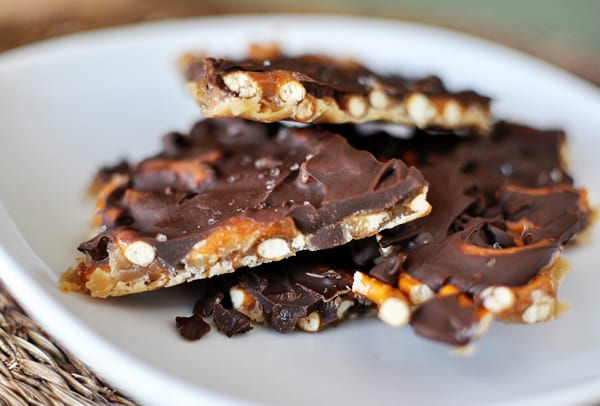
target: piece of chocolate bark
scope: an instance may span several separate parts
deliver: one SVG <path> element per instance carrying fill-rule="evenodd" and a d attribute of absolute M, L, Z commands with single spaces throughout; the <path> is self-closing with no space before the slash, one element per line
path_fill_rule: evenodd
<path fill-rule="evenodd" d="M 264 323 L 277 332 L 285 333 L 297 330 L 316 332 L 350 317 L 363 313 L 372 307 L 372 303 L 356 296 L 352 291 L 353 273 L 356 269 L 366 269 L 352 261 L 351 244 L 323 251 L 298 253 L 295 257 L 249 269 L 244 269 L 235 273 L 197 282 L 199 297 L 192 316 L 184 318 L 177 318 L 177 325 L 182 336 L 187 339 L 194 340 L 203 336 L 211 318 L 219 331 L 229 336 L 246 332 L 252 328 L 254 323 Z"/>
<path fill-rule="evenodd" d="M 379 241 L 386 258 L 367 275 L 358 271 L 355 276 L 354 291 L 379 304 L 379 317 L 388 324 L 399 325 L 409 322 L 419 335 L 461 346 L 484 332 L 492 318 L 529 323 L 551 320 L 560 313 L 561 308 L 556 295 L 559 284 L 567 269 L 566 263 L 560 257 L 564 245 L 589 224 L 591 214 L 585 190 L 574 188 L 572 179 L 565 171 L 561 151 L 566 136 L 560 131 L 545 131 L 503 122 L 496 125 L 490 137 L 457 137 L 445 133 L 442 140 L 432 138 L 440 136 L 419 132 L 413 139 L 404 140 L 381 134 L 365 137 L 356 136 L 354 129 L 349 127 L 342 131 L 357 146 L 370 149 L 379 158 L 394 156 L 418 167 L 430 183 L 429 199 L 433 208 L 429 215 L 412 223 L 382 232 Z M 414 311 L 407 316 L 406 306 L 386 310 L 381 306 L 389 299 L 406 302 Z"/>
<path fill-rule="evenodd" d="M 95 237 L 78 246 L 85 256 L 78 265 L 63 275 L 61 285 L 64 290 L 81 290 L 99 298 L 145 291 L 231 272 L 238 268 L 281 260 L 303 250 L 319 250 L 342 245 L 354 239 L 361 239 L 427 214 L 431 208 L 426 200 L 427 184 L 419 172 L 396 159 L 379 161 L 369 153 L 350 146 L 344 137 L 329 131 L 312 128 L 291 128 L 276 124 L 265 124 L 233 119 L 207 119 L 196 124 L 188 135 L 172 133 L 165 136 L 162 153 L 133 165 L 122 164 L 101 171 L 95 183 L 97 192 L 96 223 L 101 229 Z"/>
<path fill-rule="evenodd" d="M 384 75 L 376 73 L 353 60 L 336 59 L 322 55 L 309 55 L 289 56 L 281 54 L 277 48 L 254 48 L 247 59 L 240 60 L 206 57 L 185 56 L 181 61 L 189 91 L 200 106 L 203 114 L 210 117 L 239 117 L 264 122 L 273 122 L 281 120 L 292 120 L 305 123 L 355 123 L 378 121 L 406 124 L 422 128 L 431 127 L 450 129 L 468 129 L 485 134 L 490 128 L 490 99 L 472 91 L 450 92 L 438 77 L 433 76 L 411 79 L 395 75 Z"/>

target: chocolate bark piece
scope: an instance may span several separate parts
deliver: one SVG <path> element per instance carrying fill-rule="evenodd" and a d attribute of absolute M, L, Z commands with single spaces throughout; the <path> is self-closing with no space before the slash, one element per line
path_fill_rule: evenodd
<path fill-rule="evenodd" d="M 98 193 L 96 220 L 100 230 L 94 238 L 78 246 L 85 255 L 79 265 L 63 274 L 61 284 L 64 290 L 79 290 L 101 297 L 146 291 L 231 272 L 239 268 L 283 259 L 303 250 L 318 250 L 342 245 L 353 239 L 360 239 L 427 214 L 430 208 L 426 200 L 427 184 L 420 173 L 397 159 L 378 161 L 370 153 L 351 147 L 344 137 L 329 131 L 312 128 L 290 128 L 277 124 L 262 124 L 233 119 L 208 119 L 195 125 L 188 135 L 170 133 L 164 139 L 162 152 L 135 165 L 119 165 L 112 178 L 101 171 L 104 182 Z"/>
<path fill-rule="evenodd" d="M 295 257 L 249 269 L 244 269 L 232 274 L 222 275 L 211 279 L 199 281 L 194 289 L 198 290 L 200 296 L 194 308 L 194 316 L 203 323 L 212 318 L 218 330 L 229 336 L 245 332 L 251 329 L 254 323 L 265 323 L 277 332 L 286 333 L 296 330 L 316 332 L 350 317 L 366 312 L 372 307 L 371 303 L 356 296 L 352 291 L 352 274 L 355 269 L 367 270 L 372 264 L 358 265 L 353 260 L 352 251 L 360 250 L 364 245 L 353 247 L 354 241 L 346 245 L 332 249 L 315 252 L 302 252 Z M 186 329 L 180 328 L 180 332 L 185 339 L 192 339 L 195 332 L 195 325 Z M 178 324 L 182 321 L 186 321 L 190 318 L 177 318 Z"/>
<path fill-rule="evenodd" d="M 343 265 L 336 255 L 348 255 L 347 251 L 343 248 L 338 250 L 329 250 L 325 252 L 308 253 L 280 262 L 265 265 L 240 275 L 239 283 L 230 290 L 233 307 L 257 321 L 265 321 L 274 330 L 283 333 L 298 329 L 311 332 L 318 331 L 345 318 L 363 307 L 356 300 L 351 288 L 353 266 L 349 263 Z"/>
<path fill-rule="evenodd" d="M 182 64 L 189 91 L 200 106 L 204 115 L 211 117 L 238 117 L 265 122 L 291 120 L 307 123 L 358 123 L 372 121 L 380 121 L 407 124 L 423 128 L 432 127 L 451 129 L 471 129 L 485 134 L 490 128 L 489 108 L 490 99 L 472 91 L 450 92 L 438 77 L 433 76 L 411 79 L 396 75 L 386 75 L 378 74 L 357 62 L 349 59 L 337 59 L 322 55 L 306 55 L 292 56 L 284 55 L 277 49 L 255 51 L 246 59 L 238 60 L 219 58 L 186 56 L 182 58 Z"/>
<path fill-rule="evenodd" d="M 215 303 L 214 307 L 213 318 L 218 330 L 230 337 L 238 334 L 245 333 L 252 329 L 252 322 L 247 316 L 235 310 L 227 309 L 220 303 Z"/>
<path fill-rule="evenodd" d="M 175 321 L 177 329 L 182 337 L 188 340 L 193 341 L 197 340 L 201 338 L 209 332 L 211 328 L 210 325 L 199 316 L 194 314 L 194 315 L 187 317 L 177 317 Z"/>
<path fill-rule="evenodd" d="M 444 135 L 444 143 L 431 138 L 437 135 L 420 132 L 411 139 L 399 139 L 380 134 L 369 137 L 359 137 L 351 127 L 341 131 L 357 147 L 369 148 L 378 157 L 400 157 L 419 168 L 430 183 L 429 200 L 433 207 L 429 216 L 381 233 L 380 244 L 387 257 L 372 270 L 371 276 L 401 292 L 416 309 L 411 316 L 411 323 L 418 334 L 457 345 L 463 345 L 483 332 L 488 314 L 498 319 L 533 323 L 552 319 L 561 312 L 556 292 L 567 268 L 560 256 L 564 245 L 589 224 L 591 213 L 585 190 L 574 188 L 572 179 L 565 171 L 561 151 L 566 136 L 560 131 L 545 131 L 503 122 L 497 124 L 489 138 Z M 378 293 L 364 295 L 376 303 L 385 302 L 386 296 Z M 448 288 L 452 291 L 452 297 L 439 294 Z M 364 275 L 356 274 L 355 281 L 364 279 Z"/>

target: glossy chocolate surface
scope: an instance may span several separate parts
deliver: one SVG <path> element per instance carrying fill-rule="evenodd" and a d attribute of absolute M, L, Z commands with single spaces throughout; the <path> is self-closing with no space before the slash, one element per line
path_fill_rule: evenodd
<path fill-rule="evenodd" d="M 116 233 L 126 230 L 131 239 L 142 240 L 154 246 L 161 261 L 175 269 L 195 244 L 234 219 L 249 219 L 262 224 L 272 224 L 289 217 L 301 232 L 312 236 L 311 244 L 318 249 L 339 246 L 343 232 L 341 223 L 347 216 L 389 209 L 421 193 L 426 182 L 416 169 L 407 167 L 399 160 L 378 161 L 370 153 L 352 148 L 343 137 L 329 131 L 313 128 L 290 128 L 277 124 L 263 124 L 233 119 L 207 119 L 196 124 L 188 135 L 172 133 L 163 138 L 163 152 L 136 165 L 114 167 L 114 173 L 126 174 L 128 181 L 110 194 L 101 213 L 104 230 L 91 240 L 81 244 L 79 249 L 98 262 L 108 257 L 107 246 Z M 111 173 L 109 168 L 100 172 L 105 177 Z"/>
<path fill-rule="evenodd" d="M 371 275 L 395 287 L 402 272 L 427 285 L 435 292 L 449 284 L 472 299 L 489 286 L 523 286 L 559 255 L 563 245 L 588 224 L 590 211 L 583 193 L 572 186 L 572 178 L 565 172 L 560 153 L 565 135 L 560 131 L 541 131 L 527 127 L 503 122 L 497 124 L 489 138 L 431 134 L 419 131 L 410 139 L 394 138 L 382 132 L 361 138 L 354 127 L 348 126 L 341 130 L 355 146 L 369 150 L 381 159 L 396 157 L 419 168 L 430 183 L 429 200 L 433 208 L 429 215 L 415 221 L 381 233 L 380 244 L 392 253 L 371 271 Z M 450 297 L 435 298 L 416 309 L 411 321 L 416 332 L 431 338 L 455 344 L 463 344 L 469 341 L 464 332 L 473 331 L 478 320 L 473 316 L 476 305 L 461 307 Z"/>
<path fill-rule="evenodd" d="M 179 330 L 186 339 L 203 336 L 195 332 L 203 328 L 206 321 L 212 318 L 218 330 L 229 336 L 245 332 L 251 329 L 253 324 L 247 317 L 233 309 L 229 297 L 229 289 L 233 287 L 243 288 L 255 300 L 259 302 L 265 322 L 274 330 L 281 333 L 287 333 L 297 329 L 299 320 L 316 312 L 320 321 L 319 329 L 335 324 L 349 315 L 364 312 L 370 305 L 357 299 L 352 292 L 353 272 L 358 269 L 366 270 L 372 266 L 372 261 L 361 268 L 352 261 L 351 250 L 361 250 L 361 247 L 352 247 L 353 242 L 344 246 L 316 252 L 303 252 L 292 258 L 250 269 L 244 269 L 232 274 L 196 282 L 194 288 L 199 293 L 199 298 L 194 308 L 194 318 L 178 318 L 190 323 Z M 345 300 L 345 307 L 340 309 Z M 193 325 L 197 321 L 199 326 Z"/>
<path fill-rule="evenodd" d="M 335 59 L 320 55 L 310 55 L 290 56 L 280 55 L 269 58 L 237 60 L 218 58 L 207 58 L 189 66 L 185 73 L 188 80 L 197 80 L 204 76 L 211 79 L 210 85 L 221 88 L 227 92 L 228 88 L 224 85 L 222 77 L 231 72 L 251 72 L 270 73 L 274 75 L 281 71 L 290 73 L 292 77 L 303 85 L 307 92 L 317 98 L 333 98 L 343 105 L 347 96 L 352 95 L 361 95 L 365 96 L 376 86 L 380 88 L 390 97 L 401 100 L 407 96 L 416 92 L 425 94 L 429 96 L 440 95 L 451 95 L 460 103 L 477 103 L 487 107 L 490 99 L 471 91 L 467 91 L 451 93 L 445 87 L 438 76 L 428 76 L 420 78 L 409 78 L 396 75 L 383 75 L 375 73 L 357 62 L 352 60 Z M 267 88 L 276 84 L 260 82 L 264 93 L 275 93 L 275 89 Z"/>

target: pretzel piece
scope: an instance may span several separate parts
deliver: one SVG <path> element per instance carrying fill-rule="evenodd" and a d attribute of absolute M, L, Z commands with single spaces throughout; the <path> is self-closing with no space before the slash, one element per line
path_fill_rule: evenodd
<path fill-rule="evenodd" d="M 352 287 L 353 292 L 361 295 L 375 303 L 378 308 L 378 317 L 387 324 L 394 327 L 399 327 L 408 323 L 410 316 L 410 312 L 409 301 L 401 291 L 370 276 L 364 273 L 358 271 L 354 273 L 354 281 Z"/>

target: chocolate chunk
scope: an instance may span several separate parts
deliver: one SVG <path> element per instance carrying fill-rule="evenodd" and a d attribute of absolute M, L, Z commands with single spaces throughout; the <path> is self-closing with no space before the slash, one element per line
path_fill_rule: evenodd
<path fill-rule="evenodd" d="M 433 298 L 419 306 L 412 315 L 410 323 L 416 333 L 421 336 L 434 340 L 454 345 L 464 345 L 469 343 L 474 337 L 479 327 L 480 319 L 477 306 L 471 301 L 461 302 L 459 294 Z"/>
<path fill-rule="evenodd" d="M 399 276 L 402 271 L 402 266 L 407 257 L 408 256 L 401 254 L 393 255 L 386 258 L 381 262 L 373 267 L 373 268 L 369 273 L 369 275 L 378 279 L 390 285 L 394 285 L 397 283 Z"/>
<path fill-rule="evenodd" d="M 251 320 L 246 316 L 235 310 L 224 308 L 219 302 L 214 304 L 213 320 L 219 331 L 225 334 L 229 337 L 239 334 L 247 332 L 253 328 Z"/>
<path fill-rule="evenodd" d="M 202 319 L 203 318 L 195 314 L 189 317 L 176 317 L 175 322 L 181 336 L 187 340 L 194 341 L 199 339 L 209 332 L 211 328 L 209 324 Z"/>
<path fill-rule="evenodd" d="M 213 313 L 215 304 L 221 302 L 224 298 L 224 294 L 221 290 L 216 288 L 214 283 L 208 283 L 204 284 L 200 290 L 200 295 L 195 304 L 193 311 L 194 314 L 200 316 L 205 317 L 210 317 Z"/>

